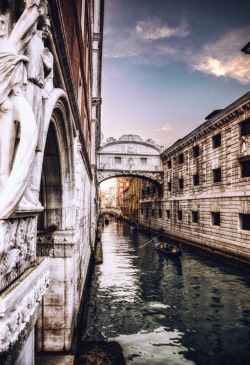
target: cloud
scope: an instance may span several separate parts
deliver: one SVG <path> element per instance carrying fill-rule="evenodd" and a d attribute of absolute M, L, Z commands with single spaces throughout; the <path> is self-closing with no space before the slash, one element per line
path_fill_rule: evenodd
<path fill-rule="evenodd" d="M 173 37 L 183 38 L 187 37 L 190 33 L 189 25 L 188 25 L 187 21 L 184 17 L 178 26 L 174 27 L 170 27 L 167 23 L 163 23 L 162 21 L 157 18 L 146 21 L 138 21 L 135 28 L 135 35 L 139 38 L 146 40 L 155 40 Z"/>
<path fill-rule="evenodd" d="M 176 27 L 170 27 L 165 21 L 164 23 L 157 18 L 154 18 L 149 20 L 138 20 L 133 27 L 120 27 L 119 32 L 116 27 L 112 27 L 111 25 L 107 25 L 105 32 L 104 45 L 104 57 L 119 58 L 128 58 L 136 60 L 140 63 L 162 64 L 161 56 L 165 56 L 165 62 L 168 63 L 168 57 L 172 57 L 176 55 L 176 45 L 173 38 L 184 38 L 188 36 L 190 32 L 187 20 L 184 17 Z M 172 39 L 174 43 L 170 44 L 170 39 Z"/>
<path fill-rule="evenodd" d="M 156 129 L 156 131 L 161 132 L 168 132 L 172 130 L 173 130 L 173 128 L 171 124 L 170 123 L 166 123 L 165 125 L 158 129 Z"/>
<path fill-rule="evenodd" d="M 231 31 L 226 34 L 217 41 L 206 45 L 202 48 L 200 52 L 187 52 L 187 60 L 193 69 L 199 71 L 219 77 L 221 76 L 238 80 L 241 84 L 246 84 L 250 82 L 250 56 L 247 56 L 240 52 L 241 48 L 250 40 L 250 27 Z"/>

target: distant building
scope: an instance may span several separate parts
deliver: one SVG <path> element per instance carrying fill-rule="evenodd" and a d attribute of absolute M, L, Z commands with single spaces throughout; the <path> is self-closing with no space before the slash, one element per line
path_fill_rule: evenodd
<path fill-rule="evenodd" d="M 120 209 L 122 209 L 124 204 L 123 200 L 124 196 L 124 190 L 128 188 L 130 183 L 131 178 L 125 177 L 118 177 L 116 180 L 116 207 Z"/>
<path fill-rule="evenodd" d="M 130 221 L 134 223 L 138 223 L 139 219 L 139 204 L 142 181 L 141 179 L 134 178 L 130 178 L 129 185 L 124 191 L 123 204 L 123 216 Z"/>

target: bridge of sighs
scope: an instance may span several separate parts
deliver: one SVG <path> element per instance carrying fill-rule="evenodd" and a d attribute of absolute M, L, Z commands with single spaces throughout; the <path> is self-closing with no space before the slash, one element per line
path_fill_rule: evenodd
<path fill-rule="evenodd" d="M 145 179 L 154 183 L 158 188 L 162 188 L 163 178 L 163 167 L 161 159 L 162 147 L 158 145 L 151 139 L 146 140 L 145 142 L 137 135 L 128 134 L 122 136 L 117 140 L 112 137 L 108 138 L 106 142 L 102 143 L 97 153 L 97 176 L 98 184 L 108 179 L 123 176 L 127 176 Z"/>

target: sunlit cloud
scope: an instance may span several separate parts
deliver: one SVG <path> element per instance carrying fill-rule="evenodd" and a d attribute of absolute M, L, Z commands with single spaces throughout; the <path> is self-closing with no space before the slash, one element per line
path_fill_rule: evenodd
<path fill-rule="evenodd" d="M 241 84 L 246 84 L 250 82 L 250 57 L 241 53 L 240 50 L 249 40 L 250 36 L 250 27 L 247 28 L 235 30 L 228 33 L 218 40 L 218 41 L 205 45 L 201 51 L 194 54 L 193 52 L 189 54 L 188 58 L 193 70 L 196 70 L 219 77 L 221 76 L 238 80 Z"/>
<path fill-rule="evenodd" d="M 172 130 L 173 130 L 173 126 L 169 123 L 167 123 L 160 128 L 156 129 L 156 131 L 163 132 L 168 132 Z"/>
<path fill-rule="evenodd" d="M 140 38 L 146 40 L 156 40 L 166 38 L 174 37 L 183 38 L 187 37 L 190 33 L 188 22 L 185 18 L 182 19 L 180 24 L 175 27 L 172 27 L 158 19 L 159 18 L 155 18 L 150 20 L 144 21 L 138 21 L 135 28 L 135 34 Z"/>

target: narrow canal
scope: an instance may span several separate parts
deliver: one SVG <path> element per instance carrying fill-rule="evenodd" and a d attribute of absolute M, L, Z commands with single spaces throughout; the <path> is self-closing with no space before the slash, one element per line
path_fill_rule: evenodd
<path fill-rule="evenodd" d="M 155 250 L 152 243 L 148 243 L 149 237 L 143 233 L 132 233 L 128 224 L 114 221 L 104 228 L 102 238 L 104 263 L 94 267 L 89 301 L 86 340 L 115 340 L 122 346 L 127 364 L 168 365 L 192 364 L 201 365 L 241 365 L 250 364 L 250 273 L 238 269 L 198 253 L 185 246 L 183 248 L 183 257 L 174 259 L 167 259 Z"/>

